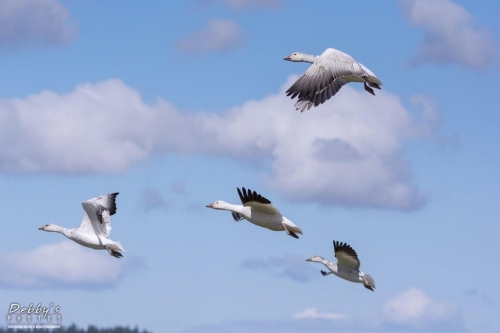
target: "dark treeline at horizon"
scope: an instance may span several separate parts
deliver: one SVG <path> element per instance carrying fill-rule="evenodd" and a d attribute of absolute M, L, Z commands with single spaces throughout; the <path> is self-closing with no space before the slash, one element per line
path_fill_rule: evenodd
<path fill-rule="evenodd" d="M 146 330 L 140 331 L 137 327 L 133 329 L 128 327 L 117 326 L 113 328 L 99 328 L 93 325 L 89 325 L 87 329 L 83 329 L 79 328 L 74 324 L 70 326 L 53 329 L 46 329 L 42 328 L 38 329 L 36 328 L 32 329 L 28 329 L 22 328 L 23 329 L 6 328 L 0 327 L 0 333 L 11 333 L 15 332 L 20 333 L 28 332 L 49 333 L 112 333 L 153 333 Z"/>

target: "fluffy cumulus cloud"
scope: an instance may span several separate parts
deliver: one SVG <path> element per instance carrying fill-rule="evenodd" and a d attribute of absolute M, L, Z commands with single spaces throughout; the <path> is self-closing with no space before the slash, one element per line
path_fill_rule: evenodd
<path fill-rule="evenodd" d="M 295 78 L 291 77 L 280 92 L 255 101 L 250 101 L 221 113 L 198 113 L 182 112 L 166 101 L 160 100 L 153 104 L 145 104 L 138 92 L 118 80 L 80 85 L 70 94 L 60 95 L 47 91 L 20 99 L 0 99 L 0 173 L 36 173 L 83 174 L 124 172 L 133 165 L 154 155 L 203 153 L 208 156 L 226 156 L 244 163 L 267 162 L 264 177 L 268 185 L 292 200 L 321 203 L 327 205 L 360 206 L 408 210 L 416 208 L 426 199 L 412 180 L 412 172 L 402 153 L 405 140 L 420 138 L 430 134 L 437 120 L 436 109 L 428 98 L 421 96 L 411 98 L 408 110 L 396 95 L 382 90 L 375 97 L 348 85 L 332 100 L 309 112 L 301 113 L 294 110 L 292 101 L 283 92 Z"/>
<path fill-rule="evenodd" d="M 2 0 L 0 3 L 0 46 L 7 46 L 46 45 L 54 45 L 65 44 L 72 40 L 76 35 L 77 31 L 76 23 L 71 20 L 69 13 L 58 0 Z"/>
<path fill-rule="evenodd" d="M 253 258 L 249 258 L 242 262 L 241 267 L 245 269 L 257 271 L 262 271 L 277 277 L 285 277 L 301 283 L 309 282 L 312 279 L 320 276 L 319 271 L 315 270 L 306 262 L 302 256 L 290 254 L 288 254 L 281 258 L 275 257 L 271 257 L 267 259 Z"/>
<path fill-rule="evenodd" d="M 0 100 L 0 137 L 4 143 L 0 156 L 0 168 L 5 172 L 42 173 L 114 173 L 126 170 L 132 163 L 145 159 L 151 151 L 152 144 L 151 138 L 146 135 L 147 127 L 140 127 L 148 124 L 155 111 L 143 104 L 138 94 L 118 81 L 108 81 L 94 85 L 84 85 L 67 95 L 58 95 L 48 91 L 22 99 Z"/>
<path fill-rule="evenodd" d="M 347 317 L 343 314 L 339 313 L 327 312 L 321 312 L 314 308 L 311 308 L 297 313 L 293 315 L 293 318 L 297 319 L 312 318 L 319 318 L 333 320 L 337 320 L 346 318 Z"/>
<path fill-rule="evenodd" d="M 35 289 L 43 288 L 64 289 L 71 288 L 97 290 L 114 287 L 123 277 L 127 267 L 125 263 L 109 256 L 106 251 L 100 251 L 84 248 L 77 244 L 70 241 L 64 241 L 60 243 L 41 246 L 30 251 L 19 251 L 0 254 L 0 267 L 6 268 L 0 271 L 0 287 L 7 289 Z M 135 268 L 144 268 L 144 265 L 140 259 L 135 258 L 130 264 Z"/>
<path fill-rule="evenodd" d="M 221 52 L 232 50 L 241 46 L 243 42 L 244 32 L 235 21 L 217 18 L 213 18 L 208 21 L 207 27 L 203 30 L 193 32 L 190 36 L 179 40 L 176 44 L 177 49 L 184 52 L 190 52 L 197 53 L 214 51 Z"/>
<path fill-rule="evenodd" d="M 412 288 L 400 294 L 399 294 L 384 304 L 381 314 L 382 319 L 386 323 L 402 326 L 406 326 L 414 328 L 438 327 L 449 328 L 456 327 L 458 330 L 462 325 L 462 320 L 461 315 L 457 307 L 454 303 L 436 301 L 427 296 L 422 290 L 416 288 Z"/>
<path fill-rule="evenodd" d="M 227 322 L 209 326 L 195 327 L 188 329 L 184 333 L 212 332 L 223 333 L 227 332 L 298 333 L 314 332 L 363 333 L 397 333 L 410 332 L 419 333 L 466 332 L 460 312 L 453 303 L 445 303 L 434 300 L 427 296 L 419 289 L 411 288 L 386 302 L 379 313 L 374 312 L 371 317 L 349 317 L 344 314 L 333 312 L 323 312 L 313 308 L 307 309 L 294 314 L 291 319 L 282 320 Z"/>
<path fill-rule="evenodd" d="M 414 63 L 432 63 L 441 64 L 454 63 L 473 68 L 483 68 L 493 65 L 498 65 L 498 59 L 499 55 L 496 43 L 487 29 L 474 27 L 474 18 L 466 9 L 450 0 L 403 0 L 400 5 L 404 13 L 411 24 L 418 27 L 422 27 L 425 31 L 425 36 L 414 59 Z"/>

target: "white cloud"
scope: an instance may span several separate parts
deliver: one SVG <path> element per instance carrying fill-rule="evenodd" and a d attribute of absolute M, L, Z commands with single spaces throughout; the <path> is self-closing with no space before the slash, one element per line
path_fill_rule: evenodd
<path fill-rule="evenodd" d="M 456 305 L 452 303 L 442 302 L 436 301 L 428 297 L 422 290 L 415 288 L 411 288 L 406 291 L 396 296 L 384 304 L 381 314 L 383 321 L 387 323 L 418 328 L 444 326 L 453 326 L 461 322 L 461 316 Z"/>
<path fill-rule="evenodd" d="M 30 251 L 19 251 L 0 254 L 0 267 L 5 268 L 0 271 L 0 287 L 7 289 L 37 289 L 42 288 L 61 289 L 72 288 L 96 290 L 113 287 L 124 275 L 124 264 L 117 259 L 110 256 L 107 252 L 88 249 L 70 241 L 64 241 L 60 243 L 41 246 Z M 140 268 L 136 261 L 131 264 Z"/>
<path fill-rule="evenodd" d="M 283 1 L 279 0 L 219 0 L 221 1 L 232 9 L 237 11 L 243 10 L 247 8 L 252 8 L 261 7 L 269 9 L 275 9 L 281 7 Z"/>
<path fill-rule="evenodd" d="M 414 59 L 415 63 L 434 63 L 438 64 L 457 63 L 467 67 L 476 68 L 483 68 L 493 65 L 497 65 L 499 56 L 496 44 L 488 30 L 484 28 L 478 29 L 474 27 L 474 18 L 466 9 L 450 0 L 403 0 L 401 8 L 412 25 L 424 28 L 425 36 Z"/>
<path fill-rule="evenodd" d="M 292 103 L 284 94 L 284 89 L 277 95 L 271 95 L 259 101 L 250 101 L 222 115 L 203 115 L 203 130 L 213 133 L 209 141 L 211 145 L 204 150 L 216 154 L 224 154 L 240 160 L 250 160 L 271 158 L 271 172 L 267 174 L 267 180 L 271 187 L 293 200 L 350 206 L 365 206 L 404 209 L 411 209 L 419 206 L 425 198 L 412 183 L 410 167 L 401 155 L 403 141 L 410 136 L 414 138 L 427 134 L 428 116 L 420 120 L 413 119 L 395 95 L 382 91 L 375 97 L 348 86 L 334 100 L 309 112 L 302 114 L 293 111 Z M 351 152 L 348 159 L 335 153 L 339 142 Z M 432 111 L 426 107 L 426 114 Z M 291 79 L 284 87 L 290 86 Z"/>
<path fill-rule="evenodd" d="M 69 42 L 76 36 L 77 30 L 76 23 L 70 20 L 68 11 L 56 0 L 2 0 L 0 3 L 0 46 L 52 45 L 65 44 Z"/>
<path fill-rule="evenodd" d="M 150 121 L 153 116 L 154 111 L 142 103 L 139 94 L 119 81 L 113 80 L 93 85 L 88 84 L 77 87 L 75 91 L 67 95 L 59 95 L 47 91 L 22 99 L 0 100 L 0 142 L 4 142 L 0 156 L 0 169 L 5 172 L 44 173 L 115 173 L 124 171 L 133 163 L 147 158 L 152 146 L 150 137 L 145 134 Z"/>
<path fill-rule="evenodd" d="M 392 333 L 401 333 L 406 332 L 421 333 L 466 332 L 460 312 L 453 303 L 444 303 L 436 301 L 428 297 L 419 289 L 411 288 L 386 302 L 382 307 L 382 311 L 377 314 L 375 308 L 372 313 L 367 313 L 362 317 L 353 317 L 338 313 L 322 312 L 314 308 L 307 309 L 293 315 L 294 320 L 256 320 L 227 322 L 211 325 L 194 327 L 183 331 L 187 333 L 221 333 L 230 332 L 295 333 L 322 332 L 355 333 L 373 333 L 377 332 Z"/>
<path fill-rule="evenodd" d="M 311 308 L 295 314 L 294 313 L 293 318 L 297 319 L 312 318 L 319 318 L 323 319 L 334 320 L 345 319 L 346 317 L 344 314 L 327 312 L 319 312 L 316 308 Z"/>
<path fill-rule="evenodd" d="M 292 254 L 286 254 L 283 258 L 275 257 L 271 257 L 265 260 L 258 258 L 249 258 L 242 262 L 241 267 L 246 269 L 266 272 L 276 277 L 287 277 L 297 282 L 303 283 L 308 282 L 315 277 L 319 277 L 320 273 L 311 267 L 301 256 Z"/>
<path fill-rule="evenodd" d="M 235 21 L 228 20 L 217 18 L 213 18 L 208 21 L 207 27 L 203 30 L 193 32 L 189 37 L 179 40 L 176 44 L 176 46 L 180 51 L 196 53 L 214 51 L 221 52 L 235 49 L 241 46 L 243 42 L 244 32 Z"/>
<path fill-rule="evenodd" d="M 278 94 L 270 95 L 260 100 L 250 101 L 221 113 L 197 113 L 181 112 L 168 102 L 161 100 L 151 105 L 145 104 L 138 92 L 117 80 L 79 86 L 70 94 L 60 95 L 47 91 L 21 99 L 0 100 L 0 173 L 49 173 L 82 174 L 123 172 L 136 163 L 156 154 L 181 154 L 202 153 L 208 155 L 227 156 L 242 162 L 269 162 L 270 168 L 265 170 L 265 180 L 268 185 L 292 200 L 349 206 L 358 206 L 400 209 L 412 209 L 424 202 L 424 197 L 412 180 L 410 167 L 401 154 L 405 140 L 420 138 L 431 133 L 437 118 L 435 107 L 423 96 L 415 97 L 411 102 L 423 111 L 421 119 L 414 118 L 395 95 L 383 90 L 374 97 L 348 85 L 331 101 L 306 113 L 295 112 L 292 101 L 283 92 L 295 78 L 291 77 Z"/>

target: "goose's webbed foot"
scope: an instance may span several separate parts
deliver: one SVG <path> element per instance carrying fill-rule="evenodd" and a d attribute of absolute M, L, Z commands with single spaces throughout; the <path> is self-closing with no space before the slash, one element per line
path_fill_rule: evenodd
<path fill-rule="evenodd" d="M 299 238 L 296 233 L 288 229 L 285 223 L 282 224 L 285 232 L 289 235 L 297 239 L 299 239 Z"/>
<path fill-rule="evenodd" d="M 364 89 L 371 94 L 375 96 L 374 91 L 373 89 L 368 86 L 366 82 L 364 82 Z"/>
<path fill-rule="evenodd" d="M 123 256 L 120 252 L 113 250 L 109 248 L 107 247 L 109 246 L 105 246 L 106 249 L 110 255 L 116 258 L 118 258 L 118 259 L 123 257 Z"/>

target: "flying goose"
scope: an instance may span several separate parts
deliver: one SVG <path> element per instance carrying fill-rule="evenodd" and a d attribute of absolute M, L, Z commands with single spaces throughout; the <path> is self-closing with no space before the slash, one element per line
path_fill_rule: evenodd
<path fill-rule="evenodd" d="M 296 233 L 303 234 L 301 229 L 281 214 L 279 210 L 272 205 L 270 201 L 254 191 L 248 190 L 248 192 L 243 186 L 241 191 L 238 187 L 237 189 L 242 205 L 230 204 L 221 200 L 212 203 L 206 206 L 207 208 L 211 208 L 219 210 L 227 210 L 231 212 L 234 220 L 237 222 L 245 219 L 254 224 L 275 231 L 284 231 L 289 235 L 295 238 L 299 238 Z"/>
<path fill-rule="evenodd" d="M 57 232 L 61 233 L 68 238 L 83 246 L 100 250 L 106 249 L 112 257 L 121 258 L 123 255 L 118 251 L 125 251 L 120 242 L 111 240 L 108 237 L 111 231 L 110 216 L 116 213 L 115 197 L 120 193 L 107 194 L 82 202 L 84 213 L 83 220 L 78 228 L 69 229 L 53 224 L 46 224 L 38 229 L 49 232 Z"/>
<path fill-rule="evenodd" d="M 330 271 L 329 273 L 321 270 L 321 275 L 326 276 L 332 273 L 348 281 L 359 283 L 363 283 L 364 287 L 370 290 L 374 291 L 375 283 L 371 276 L 360 271 L 360 262 L 354 249 L 349 245 L 334 240 L 333 243 L 335 255 L 338 261 L 335 263 L 328 261 L 320 256 L 314 256 L 306 260 L 306 261 L 323 263 Z"/>
<path fill-rule="evenodd" d="M 374 91 L 370 87 L 381 89 L 382 82 L 367 68 L 347 54 L 332 48 L 328 48 L 319 56 L 312 55 L 296 52 L 284 58 L 284 60 L 295 62 L 308 62 L 312 64 L 306 71 L 286 92 L 287 96 L 291 96 L 292 99 L 298 96 L 298 100 L 294 106 L 298 110 L 303 111 L 322 104 L 333 96 L 340 90 L 342 86 L 350 82 L 363 82 L 365 90 L 373 95 Z"/>

